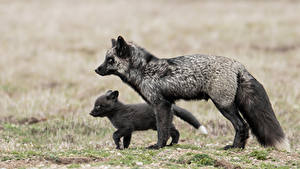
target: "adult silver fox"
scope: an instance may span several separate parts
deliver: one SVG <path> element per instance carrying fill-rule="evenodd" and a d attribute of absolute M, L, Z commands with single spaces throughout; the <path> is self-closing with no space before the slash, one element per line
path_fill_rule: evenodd
<path fill-rule="evenodd" d="M 156 113 L 156 117 L 158 132 L 158 139 L 157 144 L 150 146 L 150 148 L 160 148 L 165 146 L 170 134 L 169 133 L 173 115 L 172 116 L 171 105 L 178 99 L 191 100 L 211 99 L 217 108 L 233 125 L 236 132 L 233 144 L 225 146 L 224 149 L 235 148 L 244 148 L 249 135 L 249 125 L 253 133 L 261 145 L 266 146 L 273 146 L 279 149 L 289 150 L 289 144 L 275 115 L 268 97 L 263 87 L 245 68 L 242 64 L 232 59 L 220 56 L 211 56 L 198 54 L 181 56 L 168 59 L 159 59 L 142 48 L 132 42 L 126 42 L 120 35 L 116 40 L 112 39 L 112 48 L 107 51 L 105 61 L 95 71 L 102 76 L 113 74 L 119 76 L 123 82 L 125 82 L 141 95 L 141 97 L 153 107 Z M 242 119 L 241 114 L 247 122 Z"/>

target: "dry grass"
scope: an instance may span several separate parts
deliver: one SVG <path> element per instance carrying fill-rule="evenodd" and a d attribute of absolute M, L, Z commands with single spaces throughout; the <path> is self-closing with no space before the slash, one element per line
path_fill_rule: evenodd
<path fill-rule="evenodd" d="M 264 84 L 277 115 L 292 145 L 292 153 L 284 155 L 270 149 L 270 164 L 279 166 L 286 165 L 291 167 L 300 166 L 300 72 L 300 22 L 298 14 L 300 3 L 296 1 L 235 1 L 231 0 L 209 1 L 168 1 L 164 0 L 150 1 L 132 0 L 128 1 L 66 0 L 0 0 L 0 7 L 0 113 L 0 151 L 1 165 L 8 167 L 16 160 L 35 159 L 34 167 L 38 158 L 47 159 L 54 157 L 69 156 L 71 154 L 59 154 L 73 150 L 90 150 L 99 162 L 94 165 L 109 165 L 104 162 L 114 159 L 116 152 L 110 136 L 114 130 L 106 119 L 94 119 L 88 115 L 95 98 L 108 89 L 120 90 L 120 99 L 127 103 L 135 103 L 143 101 L 131 88 L 124 84 L 116 77 L 99 77 L 92 71 L 102 62 L 106 49 L 110 47 L 110 38 L 120 35 L 141 45 L 159 57 L 172 57 L 185 54 L 197 53 L 223 55 L 236 59 L 243 63 L 254 76 Z M 224 159 L 242 167 L 250 167 L 255 164 L 260 165 L 255 160 L 247 163 L 232 159 L 236 156 L 245 155 L 250 151 L 257 149 L 262 150 L 254 139 L 250 140 L 247 149 L 243 152 L 234 152 L 223 158 L 224 151 L 218 149 L 232 140 L 234 132 L 230 124 L 214 107 L 211 102 L 187 102 L 179 101 L 179 105 L 192 111 L 209 130 L 209 136 L 203 137 L 181 121 L 175 120 L 181 134 L 181 144 L 200 146 L 199 153 L 205 152 L 216 158 Z M 156 132 L 135 133 L 131 147 L 144 147 L 156 141 Z M 171 167 L 177 163 L 166 165 L 164 157 L 181 154 L 187 151 L 196 151 L 187 148 L 183 151 L 176 149 L 164 149 L 162 159 L 155 159 L 153 163 L 145 166 L 156 166 Z M 30 117 L 35 117 L 39 123 L 30 125 Z M 95 153 L 91 150 L 98 150 L 104 153 L 111 152 L 110 156 Z M 131 165 L 112 163 L 111 165 L 126 167 Z M 288 159 L 290 163 L 285 163 L 282 159 Z"/>

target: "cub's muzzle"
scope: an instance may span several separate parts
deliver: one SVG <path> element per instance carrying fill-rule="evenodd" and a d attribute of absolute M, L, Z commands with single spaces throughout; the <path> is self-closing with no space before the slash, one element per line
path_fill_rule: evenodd
<path fill-rule="evenodd" d="M 95 113 L 96 112 L 92 110 L 89 114 L 94 117 L 96 117 L 98 115 Z"/>

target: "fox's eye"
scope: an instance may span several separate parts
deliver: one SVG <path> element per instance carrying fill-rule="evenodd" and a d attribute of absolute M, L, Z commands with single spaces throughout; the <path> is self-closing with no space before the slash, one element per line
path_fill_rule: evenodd
<path fill-rule="evenodd" d="M 114 59 L 112 58 L 108 58 L 107 62 L 110 64 L 113 64 L 114 63 Z"/>

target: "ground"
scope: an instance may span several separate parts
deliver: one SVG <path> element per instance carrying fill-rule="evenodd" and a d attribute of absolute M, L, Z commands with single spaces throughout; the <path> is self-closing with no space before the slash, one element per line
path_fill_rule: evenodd
<path fill-rule="evenodd" d="M 200 167 L 241 168 L 300 168 L 300 22 L 299 18 L 300 2 L 291 0 L 273 1 L 263 0 L 246 1 L 218 0 L 208 1 L 180 0 L 168 1 L 164 0 L 150 1 L 131 0 L 127 1 L 69 0 L 0 0 L 0 7 L 0 156 L 0 168 L 85 168 L 196 168 Z M 103 118 L 94 118 L 89 115 L 96 97 L 111 89 L 120 91 L 120 100 L 126 103 L 138 103 L 143 101 L 135 92 L 115 76 L 100 77 L 93 70 L 104 60 L 105 52 L 110 46 L 110 39 L 121 35 L 126 39 L 136 42 L 158 57 L 163 58 L 195 53 L 221 55 L 236 59 L 245 65 L 248 70 L 264 85 L 269 96 L 277 117 L 291 143 L 291 152 L 287 152 L 261 147 L 252 136 L 249 140 L 247 146 L 244 150 L 237 149 L 225 151 L 221 148 L 232 142 L 234 134 L 233 127 L 217 110 L 210 101 L 179 101 L 177 104 L 191 111 L 208 130 L 208 136 L 203 135 L 176 117 L 174 121 L 181 134 L 179 145 L 158 150 L 148 150 L 144 148 L 156 142 L 156 131 L 135 132 L 129 150 L 116 150 L 112 140 L 112 134 L 115 130 L 108 120 Z"/>

